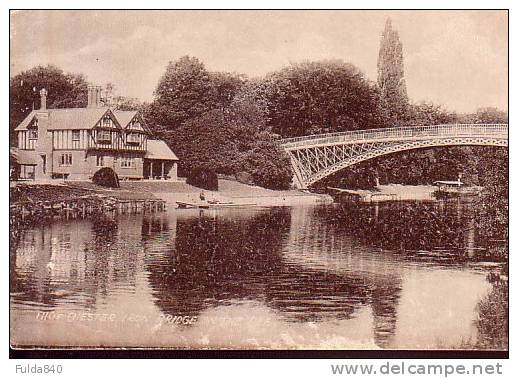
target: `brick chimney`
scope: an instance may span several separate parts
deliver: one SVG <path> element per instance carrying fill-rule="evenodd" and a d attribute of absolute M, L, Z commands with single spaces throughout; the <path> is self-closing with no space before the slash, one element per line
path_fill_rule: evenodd
<path fill-rule="evenodd" d="M 48 93 L 46 89 L 44 88 L 40 90 L 40 99 L 41 101 L 40 110 L 45 111 L 47 108 L 47 95 Z"/>
<path fill-rule="evenodd" d="M 103 87 L 90 85 L 88 87 L 88 103 L 87 107 L 90 108 L 96 108 L 101 106 L 101 88 Z"/>
<path fill-rule="evenodd" d="M 102 86 L 97 86 L 96 89 L 97 97 L 96 95 L 97 101 L 97 107 L 102 107 L 103 103 L 102 102 Z"/>
<path fill-rule="evenodd" d="M 88 99 L 87 106 L 88 108 L 95 107 L 94 104 L 95 99 L 94 97 L 94 93 L 95 87 L 90 85 L 88 85 Z"/>

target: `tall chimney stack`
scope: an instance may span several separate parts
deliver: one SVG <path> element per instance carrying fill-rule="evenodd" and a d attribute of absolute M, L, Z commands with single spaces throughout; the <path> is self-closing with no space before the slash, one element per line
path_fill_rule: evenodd
<path fill-rule="evenodd" d="M 96 95 L 97 100 L 97 107 L 101 107 L 102 105 L 102 86 L 97 86 L 97 92 L 96 90 L 97 96 Z"/>
<path fill-rule="evenodd" d="M 42 89 L 41 89 L 39 93 L 40 93 L 40 97 L 41 103 L 40 110 L 41 110 L 45 111 L 47 108 L 47 95 L 48 93 L 46 89 L 44 88 Z"/>
<path fill-rule="evenodd" d="M 95 106 L 94 103 L 94 95 L 95 87 L 91 85 L 88 85 L 88 98 L 87 107 L 90 108 Z"/>
<path fill-rule="evenodd" d="M 88 103 L 87 107 L 90 108 L 97 108 L 102 106 L 102 86 L 98 86 L 90 85 L 88 87 Z"/>

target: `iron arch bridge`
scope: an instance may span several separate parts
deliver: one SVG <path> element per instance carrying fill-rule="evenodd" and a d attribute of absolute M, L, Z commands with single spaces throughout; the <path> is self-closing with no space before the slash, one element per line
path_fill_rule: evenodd
<path fill-rule="evenodd" d="M 323 178 L 335 172 L 366 160 L 400 151 L 439 146 L 454 146 L 471 145 L 508 147 L 508 124 L 444 124 L 442 125 L 420 126 L 388 128 L 362 130 L 325 134 L 305 136 L 280 140 L 280 145 L 289 155 L 294 173 L 295 185 L 300 189 L 304 189 Z"/>

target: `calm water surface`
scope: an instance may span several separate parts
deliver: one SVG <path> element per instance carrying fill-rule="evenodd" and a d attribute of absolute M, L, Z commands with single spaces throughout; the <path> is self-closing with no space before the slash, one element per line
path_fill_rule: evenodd
<path fill-rule="evenodd" d="M 169 209 L 166 213 L 143 215 L 125 215 L 83 220 L 56 221 L 24 231 L 17 249 L 11 252 L 11 338 L 15 345 L 136 346 L 211 348 L 443 348 L 458 347 L 477 338 L 475 322 L 477 302 L 486 295 L 490 287 L 486 280 L 489 264 L 477 261 L 478 245 L 470 205 L 441 203 L 358 206 L 348 207 L 339 205 L 274 208 L 258 208 L 202 211 Z"/>

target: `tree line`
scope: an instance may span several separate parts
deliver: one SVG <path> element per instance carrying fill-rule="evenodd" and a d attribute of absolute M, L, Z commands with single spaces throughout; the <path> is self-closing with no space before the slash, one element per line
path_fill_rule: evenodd
<path fill-rule="evenodd" d="M 113 95 L 114 87 L 109 84 L 113 106 L 122 109 L 136 109 L 141 111 L 148 125 L 156 136 L 165 140 L 180 158 L 179 173 L 184 176 L 194 169 L 203 168 L 222 174 L 238 176 L 242 181 L 274 189 L 284 189 L 289 187 L 292 177 L 289 160 L 276 144 L 276 139 L 312 134 L 374 128 L 447 123 L 507 123 L 507 113 L 493 108 L 479 109 L 475 114 L 458 114 L 431 103 L 413 103 L 408 99 L 404 77 L 402 45 L 398 35 L 388 20 L 382 35 L 379 54 L 377 82 L 369 81 L 358 68 L 341 60 L 296 63 L 259 78 L 252 79 L 237 73 L 208 71 L 203 63 L 194 57 L 185 56 L 168 64 L 156 87 L 152 102 L 142 103 L 134 99 Z M 372 187 L 377 180 L 383 183 L 423 184 L 442 179 L 456 179 L 460 174 L 467 183 L 479 184 L 489 165 L 497 159 L 506 158 L 506 151 L 473 147 L 445 147 L 423 150 L 407 151 L 369 161 L 339 172 L 316 184 L 317 186 L 338 185 L 349 187 Z M 86 105 L 86 79 L 83 75 L 66 73 L 54 66 L 32 68 L 10 78 L 10 133 L 32 109 L 34 103 L 38 104 L 38 91 L 44 86 L 49 92 L 48 107 L 82 107 Z"/>

